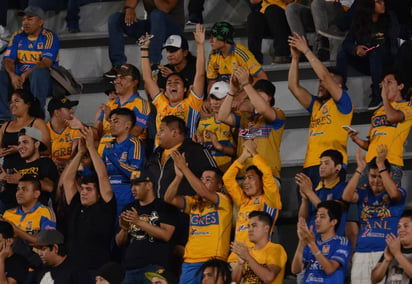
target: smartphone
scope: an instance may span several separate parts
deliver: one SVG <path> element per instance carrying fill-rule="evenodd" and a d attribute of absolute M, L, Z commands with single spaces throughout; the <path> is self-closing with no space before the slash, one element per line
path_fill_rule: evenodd
<path fill-rule="evenodd" d="M 342 125 L 342 128 L 347 131 L 350 132 L 348 131 L 352 131 L 356 132 L 358 131 L 353 128 L 347 125 Z"/>

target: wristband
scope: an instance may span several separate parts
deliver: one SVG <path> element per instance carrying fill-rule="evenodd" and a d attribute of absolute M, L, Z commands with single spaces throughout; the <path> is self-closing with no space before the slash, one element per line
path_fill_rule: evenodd
<path fill-rule="evenodd" d="M 308 47 L 307 49 L 304 53 L 305 56 L 310 50 Z"/>
<path fill-rule="evenodd" d="M 149 58 L 149 56 L 141 56 L 141 58 Z"/>
<path fill-rule="evenodd" d="M 148 48 L 143 47 L 139 49 L 142 51 L 148 51 L 150 49 Z"/>
<path fill-rule="evenodd" d="M 380 170 L 379 169 L 379 173 L 383 173 L 383 172 L 387 171 L 387 168 L 385 168 Z"/>
<path fill-rule="evenodd" d="M 321 251 L 320 250 L 313 255 L 316 257 L 321 254 Z"/>
<path fill-rule="evenodd" d="M 126 9 L 135 9 L 129 6 L 124 6 L 123 8 L 124 12 Z"/>
<path fill-rule="evenodd" d="M 228 95 L 232 97 L 234 97 L 234 95 L 229 92 L 227 92 L 227 96 Z"/>
<path fill-rule="evenodd" d="M 244 87 L 248 85 L 250 85 L 250 83 L 248 82 L 243 84 L 240 86 Z"/>
<path fill-rule="evenodd" d="M 356 170 L 355 173 L 359 173 L 357 174 L 362 175 L 362 172 L 358 170 Z"/>

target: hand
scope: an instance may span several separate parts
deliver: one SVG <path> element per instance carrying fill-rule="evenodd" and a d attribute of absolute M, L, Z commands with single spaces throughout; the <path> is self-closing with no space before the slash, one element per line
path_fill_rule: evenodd
<path fill-rule="evenodd" d="M 387 145 L 383 144 L 381 144 L 377 146 L 376 153 L 377 151 L 376 161 L 377 165 L 383 168 L 385 167 L 385 161 L 388 153 L 388 149 Z"/>
<path fill-rule="evenodd" d="M 159 65 L 158 67 L 161 73 L 162 77 L 166 78 L 168 76 L 173 73 L 174 73 L 174 71 L 167 67 L 163 65 Z"/>
<path fill-rule="evenodd" d="M 248 150 L 243 143 L 243 150 L 241 154 L 238 159 L 239 163 L 243 164 L 248 158 L 252 157 L 251 153 Z"/>
<path fill-rule="evenodd" d="M 239 84 L 243 85 L 249 83 L 249 70 L 243 67 L 239 67 L 241 66 L 237 67 L 233 74 L 234 74 L 237 79 L 239 82 Z"/>
<path fill-rule="evenodd" d="M 298 237 L 300 234 L 301 239 L 299 239 L 303 241 L 307 244 L 312 243 L 315 241 L 315 236 L 313 231 L 312 228 L 308 228 L 306 221 L 303 217 L 300 217 L 298 223 L 297 228 L 298 226 Z"/>
<path fill-rule="evenodd" d="M 101 104 L 100 107 L 101 111 L 102 109 L 104 113 L 104 119 L 109 120 L 109 116 L 111 111 L 110 107 L 106 104 Z"/>
<path fill-rule="evenodd" d="M 5 178 L 6 182 L 10 184 L 18 184 L 18 183 L 22 176 L 15 168 L 13 169 L 14 173 L 12 174 L 7 174 Z"/>
<path fill-rule="evenodd" d="M 251 140 L 245 140 L 244 143 L 244 147 L 245 147 L 252 157 L 256 155 L 257 153 L 257 144 L 253 139 Z"/>
<path fill-rule="evenodd" d="M 239 83 L 237 78 L 234 73 L 233 73 L 230 78 L 230 85 L 229 92 L 233 95 L 234 95 L 238 92 L 240 88 L 239 87 Z"/>
<path fill-rule="evenodd" d="M 172 159 L 173 159 L 175 167 L 177 167 L 181 172 L 186 166 L 187 168 L 187 164 L 185 159 L 184 152 L 182 155 L 179 151 L 175 150 L 170 154 Z"/>
<path fill-rule="evenodd" d="M 0 151 L 0 157 L 3 157 L 11 154 L 19 152 L 18 151 L 18 146 L 14 145 L 9 145 L 8 148 L 1 148 Z"/>
<path fill-rule="evenodd" d="M 365 156 L 362 155 L 362 151 L 360 147 L 358 147 L 356 151 L 357 171 L 358 169 L 361 172 L 363 172 L 366 167 L 367 164 L 366 163 Z"/>
<path fill-rule="evenodd" d="M 356 139 L 358 134 L 359 134 L 359 131 L 356 131 L 350 130 L 348 133 L 349 136 L 354 143 Z"/>
<path fill-rule="evenodd" d="M 59 172 L 59 173 L 63 172 L 63 171 L 68 163 L 69 163 L 69 160 L 67 159 L 57 158 L 54 162 Z"/>
<path fill-rule="evenodd" d="M 138 41 L 141 42 L 139 41 L 143 41 L 143 43 L 141 46 L 139 43 L 140 47 L 141 48 L 149 48 L 150 42 L 151 42 L 149 36 L 148 38 L 149 34 L 149 33 L 146 32 L 146 34 L 141 36 Z"/>
<path fill-rule="evenodd" d="M 290 52 L 293 59 L 299 60 L 300 56 L 302 53 L 294 47 L 291 46 L 290 48 Z"/>
<path fill-rule="evenodd" d="M 11 83 L 14 90 L 18 89 L 22 89 L 23 85 L 23 79 L 18 75 L 14 73 L 12 73 L 8 75 L 10 75 L 10 77 Z"/>
<path fill-rule="evenodd" d="M 196 25 L 196 30 L 197 31 L 193 32 L 194 38 L 196 42 L 197 45 L 203 45 L 205 41 L 205 29 L 203 25 L 199 24 Z"/>
<path fill-rule="evenodd" d="M 357 47 L 356 45 L 355 53 L 357 56 L 362 57 L 366 55 L 367 54 L 366 49 L 367 51 L 368 47 L 364 45 L 358 45 Z"/>
<path fill-rule="evenodd" d="M 84 139 L 87 149 L 94 148 L 94 136 L 93 131 L 91 127 L 83 127 L 80 129 L 81 137 Z"/>
<path fill-rule="evenodd" d="M 27 79 L 29 77 L 30 73 L 31 72 L 27 71 L 23 73 L 20 75 L 21 81 L 22 79 L 22 84 L 24 84 L 24 83 Z"/>
<path fill-rule="evenodd" d="M 126 221 L 125 221 L 123 216 L 125 212 L 122 212 L 120 216 L 119 217 L 119 224 L 120 228 L 126 231 L 130 230 L 129 229 L 129 223 Z"/>
<path fill-rule="evenodd" d="M 293 36 L 289 36 L 288 41 L 290 46 L 298 50 L 298 51 L 302 53 L 306 52 L 309 48 L 306 40 L 304 36 L 302 36 L 295 32 Z"/>
<path fill-rule="evenodd" d="M 301 193 L 306 197 L 312 192 L 313 192 L 313 188 L 312 190 L 313 185 L 311 180 L 308 176 L 303 173 L 299 173 L 295 175 L 295 180 L 297 184 L 300 188 Z"/>
<path fill-rule="evenodd" d="M 387 246 L 384 251 L 384 259 L 389 262 L 391 262 L 392 261 L 394 257 L 390 251 L 388 246 Z"/>
<path fill-rule="evenodd" d="M 401 252 L 401 246 L 400 242 L 399 237 L 397 237 L 392 233 L 391 233 L 386 236 L 386 238 L 387 248 L 391 254 L 393 256 L 394 256 Z"/>
<path fill-rule="evenodd" d="M 7 174 L 6 170 L 5 170 L 1 164 L 0 165 L 0 181 L 5 182 Z"/>
<path fill-rule="evenodd" d="M 10 257 L 13 253 L 13 251 L 10 244 L 8 244 L 6 239 L 2 239 L 4 240 L 0 241 L 0 259 L 2 259 L 4 260 Z"/>
<path fill-rule="evenodd" d="M 124 211 L 121 215 L 124 221 L 128 223 L 131 223 L 137 226 L 140 220 L 139 215 L 137 211 L 134 207 L 130 207 L 132 208 L 129 210 Z"/>
<path fill-rule="evenodd" d="M 218 140 L 217 135 L 213 132 L 209 130 L 205 130 L 207 136 L 208 135 L 210 137 L 213 147 L 217 150 L 221 152 L 223 149 L 223 147 Z"/>
<path fill-rule="evenodd" d="M 194 134 L 192 138 L 193 141 L 202 145 L 204 145 L 204 139 L 203 135 L 198 134 Z"/>
<path fill-rule="evenodd" d="M 250 255 L 249 249 L 245 243 L 241 242 L 232 242 L 231 245 L 231 250 L 240 258 L 245 261 L 247 260 Z"/>
<path fill-rule="evenodd" d="M 72 129 L 80 129 L 84 126 L 82 122 L 81 123 L 80 119 L 73 115 L 73 118 L 70 120 L 65 120 L 66 125 L 67 125 Z"/>
<path fill-rule="evenodd" d="M 137 19 L 135 11 L 135 9 L 130 8 L 126 8 L 128 9 L 125 9 L 125 22 L 126 26 L 130 26 L 134 23 L 137 23 Z"/>

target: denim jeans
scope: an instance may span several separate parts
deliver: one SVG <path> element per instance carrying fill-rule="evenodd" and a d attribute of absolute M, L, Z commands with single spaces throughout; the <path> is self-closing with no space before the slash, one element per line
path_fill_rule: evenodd
<path fill-rule="evenodd" d="M 127 270 L 125 274 L 125 277 L 122 283 L 125 284 L 137 284 L 135 283 L 144 284 L 151 284 L 151 281 L 148 280 L 144 274 L 144 273 L 149 272 L 154 272 L 161 268 L 161 266 L 157 265 L 148 265 L 143 268 L 131 270 Z"/>
<path fill-rule="evenodd" d="M 154 35 L 149 46 L 149 50 L 150 62 L 153 64 L 160 64 L 162 57 L 162 46 L 169 35 L 176 34 L 182 35 L 183 30 L 169 14 L 156 9 L 151 12 L 148 20 L 139 20 L 130 26 L 126 26 L 123 13 L 116 13 L 111 15 L 108 20 L 109 40 L 109 54 L 110 60 L 113 66 L 118 66 L 126 63 L 127 59 L 124 52 L 125 41 L 124 40 L 123 33 L 136 39 L 147 32 L 149 32 Z"/>
<path fill-rule="evenodd" d="M 47 68 L 35 68 L 29 77 L 29 85 L 30 91 L 40 102 L 42 108 L 44 109 L 47 97 L 51 94 L 51 79 L 49 71 Z M 9 100 L 12 93 L 12 89 L 11 82 L 8 75 L 6 71 L 0 71 L 0 120 L 10 120 L 11 116 L 9 105 Z M 24 87 L 28 86 L 26 83 Z"/>
<path fill-rule="evenodd" d="M 285 12 L 288 23 L 292 33 L 297 32 L 299 35 L 306 36 L 306 32 L 314 32 L 314 25 L 312 16 L 310 6 L 297 3 L 291 3 L 286 6 Z"/>

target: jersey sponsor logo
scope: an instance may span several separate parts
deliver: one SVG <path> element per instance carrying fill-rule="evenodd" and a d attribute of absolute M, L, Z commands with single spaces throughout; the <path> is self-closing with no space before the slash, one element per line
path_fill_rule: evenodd
<path fill-rule="evenodd" d="M 329 114 L 325 114 L 327 115 L 324 115 L 320 118 L 315 119 L 311 119 L 310 126 L 311 130 L 312 129 L 319 127 L 323 125 L 328 125 L 332 124 L 332 116 Z"/>
<path fill-rule="evenodd" d="M 306 279 L 306 281 L 311 282 L 323 283 L 324 281 L 325 280 L 321 277 L 315 277 L 313 273 L 309 273 Z"/>
<path fill-rule="evenodd" d="M 42 53 L 41 51 L 32 51 L 22 50 L 18 50 L 17 57 L 19 62 L 23 64 L 35 64 L 41 61 L 41 57 Z"/>
<path fill-rule="evenodd" d="M 381 115 L 373 118 L 372 123 L 371 123 L 373 128 L 384 126 L 395 127 L 397 127 L 397 123 L 393 123 L 393 124 L 387 120 L 387 116 L 385 115 Z"/>
<path fill-rule="evenodd" d="M 206 231 L 207 232 L 201 232 L 197 230 L 199 229 L 193 228 L 190 234 L 190 235 L 197 236 L 203 236 L 210 235 L 210 232 Z"/>
<path fill-rule="evenodd" d="M 309 136 L 312 137 L 323 136 L 325 134 L 324 131 L 316 132 L 312 130 L 309 131 Z"/>
<path fill-rule="evenodd" d="M 219 224 L 219 217 L 217 212 L 215 210 L 214 212 L 210 212 L 204 215 L 196 214 L 191 214 L 190 217 L 190 225 L 193 226 L 206 226 L 215 225 Z"/>

